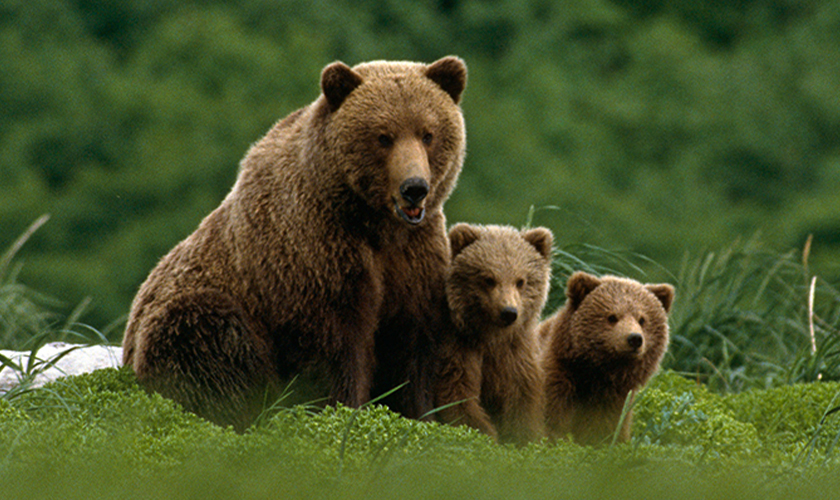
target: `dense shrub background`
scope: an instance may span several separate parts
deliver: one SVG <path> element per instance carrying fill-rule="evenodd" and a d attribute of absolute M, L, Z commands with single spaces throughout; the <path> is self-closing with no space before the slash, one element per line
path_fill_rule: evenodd
<path fill-rule="evenodd" d="M 809 233 L 814 235 L 809 271 L 836 285 L 840 252 L 840 57 L 840 2 L 834 0 L 648 1 L 449 0 L 271 1 L 6 0 L 0 4 L 0 248 L 6 248 L 40 214 L 51 213 L 51 221 L 28 242 L 20 277 L 27 284 L 61 299 L 65 313 L 90 295 L 85 321 L 101 328 L 125 314 L 134 292 L 160 256 L 191 231 L 231 188 L 241 156 L 276 120 L 317 97 L 320 68 L 337 58 L 349 63 L 381 58 L 430 61 L 452 52 L 466 58 L 471 76 L 463 104 L 468 128 L 468 157 L 458 188 L 446 207 L 449 220 L 522 225 L 534 205 L 533 223 L 552 227 L 560 246 L 583 244 L 649 256 L 634 272 L 636 278 L 677 280 L 685 254 L 694 259 L 758 234 L 773 252 L 801 249 Z"/>

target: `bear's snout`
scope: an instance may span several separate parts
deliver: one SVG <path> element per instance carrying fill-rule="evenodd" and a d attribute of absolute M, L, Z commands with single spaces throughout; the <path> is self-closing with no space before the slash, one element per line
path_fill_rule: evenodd
<path fill-rule="evenodd" d="M 518 316 L 518 312 L 516 308 L 511 306 L 507 306 L 501 309 L 500 315 L 500 319 L 505 326 L 508 326 L 512 324 L 517 320 Z"/>
<path fill-rule="evenodd" d="M 418 177 L 411 177 L 402 183 L 399 188 L 400 194 L 402 198 L 413 206 L 418 206 L 426 197 L 429 191 L 429 187 L 428 183 L 425 179 Z"/>
<path fill-rule="evenodd" d="M 643 335 L 639 333 L 632 333 L 627 336 L 627 341 L 628 345 L 632 350 L 637 351 L 643 346 L 644 340 Z"/>

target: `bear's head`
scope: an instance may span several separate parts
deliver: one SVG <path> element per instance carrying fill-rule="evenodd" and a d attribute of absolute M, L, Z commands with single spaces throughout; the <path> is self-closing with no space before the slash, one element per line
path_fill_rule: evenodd
<path fill-rule="evenodd" d="M 573 351 L 595 363 L 646 358 L 653 359 L 658 363 L 668 344 L 668 329 L 667 318 L 674 296 L 674 288 L 668 284 L 642 284 L 633 280 L 609 276 L 598 277 L 582 272 L 574 272 L 567 282 L 567 307 L 571 311 L 569 330 L 571 344 Z"/>
<path fill-rule="evenodd" d="M 447 279 L 446 290 L 453 321 L 460 332 L 479 338 L 484 334 L 539 319 L 547 295 L 551 269 L 552 234 L 547 228 L 537 228 L 521 231 L 511 227 L 456 224 L 449 232 L 452 260 Z"/>
<path fill-rule="evenodd" d="M 343 166 L 346 184 L 371 208 L 386 212 L 400 221 L 412 225 L 421 224 L 427 212 L 439 210 L 455 185 L 465 154 L 465 129 L 459 102 L 466 83 L 467 71 L 464 63 L 460 58 L 449 56 L 430 64 L 379 61 L 360 64 L 352 68 L 340 62 L 331 63 L 322 71 L 321 84 L 323 95 L 319 102 L 324 118 L 324 145 L 331 163 Z"/>

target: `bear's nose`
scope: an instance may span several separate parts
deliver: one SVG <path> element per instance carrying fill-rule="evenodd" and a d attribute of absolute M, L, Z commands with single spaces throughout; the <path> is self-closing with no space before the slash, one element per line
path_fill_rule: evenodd
<path fill-rule="evenodd" d="M 427 195 L 429 191 L 429 186 L 426 180 L 419 177 L 413 177 L 404 181 L 400 186 L 400 193 L 403 199 L 413 205 L 418 205 Z"/>
<path fill-rule="evenodd" d="M 505 325 L 508 326 L 514 323 L 518 317 L 518 313 L 517 309 L 511 306 L 507 306 L 502 309 L 500 314 L 500 318 Z"/>
<path fill-rule="evenodd" d="M 638 350 L 642 346 L 643 342 L 643 338 L 642 334 L 636 333 L 632 333 L 627 337 L 627 341 L 630 348 L 634 350 Z"/>

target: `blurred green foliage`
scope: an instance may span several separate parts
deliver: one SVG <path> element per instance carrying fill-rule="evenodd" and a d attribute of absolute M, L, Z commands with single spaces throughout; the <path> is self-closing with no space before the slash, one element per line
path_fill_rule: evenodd
<path fill-rule="evenodd" d="M 454 53 L 466 59 L 471 74 L 463 105 L 468 127 L 468 156 L 459 185 L 446 207 L 448 220 L 523 225 L 531 206 L 536 207 L 532 223 L 552 227 L 559 245 L 582 244 L 646 255 L 660 265 L 639 265 L 648 278 L 674 281 L 684 257 L 760 233 L 774 251 L 801 248 L 808 234 L 815 235 L 809 269 L 835 284 L 840 278 L 840 61 L 840 3 L 836 0 L 645 1 L 452 0 L 270 1 L 6 0 L 0 4 L 0 248 L 6 248 L 38 215 L 51 213 L 49 225 L 34 235 L 23 254 L 22 280 L 73 306 L 89 295 L 94 299 L 86 320 L 99 327 L 125 314 L 135 291 L 157 260 L 218 204 L 233 184 L 241 156 L 276 120 L 317 98 L 320 68 L 337 58 L 351 64 L 374 59 L 431 60 Z"/>

